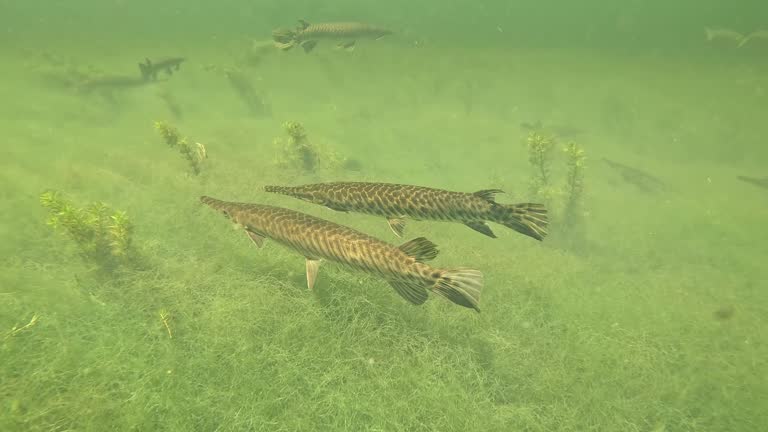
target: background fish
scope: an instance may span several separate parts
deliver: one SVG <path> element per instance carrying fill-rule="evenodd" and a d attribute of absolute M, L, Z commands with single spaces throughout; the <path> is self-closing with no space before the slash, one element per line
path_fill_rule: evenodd
<path fill-rule="evenodd" d="M 768 30 L 760 30 L 753 32 L 743 38 L 737 47 L 741 47 L 751 40 L 754 39 L 760 39 L 758 38 L 768 39 Z"/>
<path fill-rule="evenodd" d="M 706 27 L 705 30 L 707 41 L 712 41 L 716 39 L 725 39 L 735 41 L 741 43 L 744 39 L 744 35 L 738 32 L 729 29 L 721 28 L 710 28 Z"/>
<path fill-rule="evenodd" d="M 743 176 L 737 176 L 737 179 L 750 184 L 766 189 L 768 189 L 768 177 L 759 178 L 755 177 Z"/>
<path fill-rule="evenodd" d="M 416 238 L 397 247 L 347 227 L 302 213 L 278 207 L 255 204 L 227 202 L 203 196 L 201 202 L 221 212 L 235 223 L 243 228 L 254 244 L 261 248 L 265 238 L 269 238 L 305 256 L 308 288 L 313 289 L 321 259 L 332 261 L 386 279 L 399 295 L 414 305 L 424 304 L 428 296 L 428 289 L 441 296 L 459 305 L 477 310 L 483 281 L 483 274 L 476 270 L 464 268 L 448 269 L 437 269 L 425 263 L 438 255 L 438 251 L 433 243 L 424 238 Z"/>
<path fill-rule="evenodd" d="M 265 191 L 283 194 L 325 206 L 338 211 L 349 211 L 386 217 L 390 227 L 396 235 L 402 236 L 405 225 L 404 217 L 410 217 L 417 220 L 432 220 L 460 222 L 477 231 L 490 237 L 496 237 L 485 221 L 495 222 L 541 241 L 547 234 L 548 217 L 546 209 L 540 204 L 525 203 L 508 205 L 496 203 L 493 197 L 502 190 L 483 190 L 473 193 L 454 192 L 417 186 L 382 183 L 343 182 L 304 185 L 295 187 L 266 186 Z"/>
<path fill-rule="evenodd" d="M 325 23 L 312 24 L 300 19 L 300 26 L 294 30 L 280 29 L 273 31 L 273 39 L 277 47 L 283 50 L 289 50 L 299 44 L 308 54 L 316 45 L 318 40 L 325 39 L 338 40 L 342 42 L 338 46 L 352 50 L 357 39 L 373 39 L 377 40 L 392 33 L 390 30 L 369 24 L 353 22 Z"/>

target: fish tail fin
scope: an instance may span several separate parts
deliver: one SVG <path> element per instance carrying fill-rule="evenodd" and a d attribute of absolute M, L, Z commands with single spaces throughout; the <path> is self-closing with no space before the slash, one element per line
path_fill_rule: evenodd
<path fill-rule="evenodd" d="M 503 204 L 494 203 L 489 220 L 503 225 L 520 233 L 541 241 L 548 233 L 547 228 L 549 221 L 547 211 L 544 205 L 533 203 L 524 203 L 507 205 Z"/>
<path fill-rule="evenodd" d="M 705 27 L 705 32 L 707 40 L 708 41 L 712 41 L 714 37 L 714 33 L 713 30 L 708 27 Z"/>
<path fill-rule="evenodd" d="M 477 270 L 466 268 L 458 268 L 439 271 L 440 275 L 433 288 L 434 293 L 441 296 L 458 305 L 465 307 L 474 309 L 478 312 L 480 312 L 479 306 L 480 296 L 483 285 L 483 274 Z"/>

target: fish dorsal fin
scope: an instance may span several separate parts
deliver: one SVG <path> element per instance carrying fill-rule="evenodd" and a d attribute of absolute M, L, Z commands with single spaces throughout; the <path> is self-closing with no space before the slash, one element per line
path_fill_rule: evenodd
<path fill-rule="evenodd" d="M 423 304 L 428 299 L 428 293 L 424 286 L 416 282 L 409 282 L 396 280 L 388 281 L 398 294 L 412 304 L 417 305 Z"/>
<path fill-rule="evenodd" d="M 436 245 L 424 237 L 419 237 L 405 243 L 400 246 L 399 249 L 409 256 L 413 257 L 419 262 L 425 262 L 434 259 L 438 254 L 438 250 Z"/>
<path fill-rule="evenodd" d="M 472 194 L 483 199 L 491 202 L 495 202 L 495 196 L 496 194 L 505 193 L 501 190 L 497 189 L 489 189 L 485 190 L 481 190 L 474 193 Z"/>
<path fill-rule="evenodd" d="M 312 290 L 314 286 L 316 280 L 320 265 L 321 261 L 317 259 L 310 258 L 306 257 L 306 267 L 307 285 L 310 290 Z"/>
<path fill-rule="evenodd" d="M 246 230 L 246 232 L 249 237 L 254 244 L 255 245 L 259 248 L 263 246 L 265 239 L 265 237 L 249 230 Z"/>
<path fill-rule="evenodd" d="M 496 238 L 496 236 L 491 229 L 485 222 L 481 221 L 471 221 L 464 224 L 472 229 L 492 238 Z"/>
<path fill-rule="evenodd" d="M 405 229 L 406 222 L 403 218 L 397 217 L 392 217 L 387 219 L 389 226 L 396 236 L 402 237 Z"/>

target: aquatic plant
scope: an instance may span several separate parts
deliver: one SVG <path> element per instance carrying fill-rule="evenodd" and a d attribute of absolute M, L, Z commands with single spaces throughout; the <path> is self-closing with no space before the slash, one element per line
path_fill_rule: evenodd
<path fill-rule="evenodd" d="M 541 199 L 550 199 L 552 194 L 550 178 L 550 170 L 552 151 L 555 145 L 555 138 L 548 137 L 538 132 L 534 131 L 528 135 L 527 142 L 529 161 L 534 170 L 533 175 L 531 179 L 530 186 L 532 196 Z"/>
<path fill-rule="evenodd" d="M 565 185 L 565 193 L 566 199 L 564 213 L 564 221 L 568 224 L 574 224 L 578 222 L 582 213 L 579 211 L 582 204 L 582 199 L 584 188 L 585 151 L 575 143 L 571 142 L 565 146 L 563 150 L 566 156 L 567 171 Z"/>
<path fill-rule="evenodd" d="M 287 139 L 281 137 L 275 138 L 274 143 L 279 149 L 276 164 L 282 167 L 297 170 L 304 173 L 315 173 L 322 170 L 328 170 L 332 171 L 339 170 L 359 171 L 361 169 L 359 161 L 342 156 L 327 145 L 319 145 L 308 139 L 305 128 L 301 123 L 293 121 L 285 121 L 282 126 L 288 136 Z"/>
<path fill-rule="evenodd" d="M 187 161 L 194 175 L 199 175 L 202 170 L 202 164 L 207 158 L 207 149 L 202 143 L 196 142 L 193 146 L 188 138 L 181 135 L 178 129 L 163 121 L 155 121 L 155 128 L 160 134 L 165 143 L 172 148 L 177 148 Z"/>
<path fill-rule="evenodd" d="M 288 140 L 284 142 L 282 156 L 282 164 L 291 166 L 300 169 L 305 172 L 314 172 L 318 166 L 320 157 L 317 148 L 308 140 L 306 132 L 304 128 L 300 123 L 293 121 L 285 121 L 282 126 L 285 131 L 288 135 Z M 278 139 L 275 141 L 280 144 L 281 140 Z"/>
<path fill-rule="evenodd" d="M 583 204 L 585 157 L 584 149 L 572 141 L 563 147 L 566 168 L 565 177 L 561 184 L 552 177 L 552 163 L 555 155 L 553 151 L 558 141 L 551 135 L 539 130 L 530 132 L 527 139 L 527 145 L 532 172 L 530 183 L 530 199 L 542 202 L 547 206 L 553 227 L 559 227 L 572 231 L 581 224 L 583 213 Z"/>
<path fill-rule="evenodd" d="M 95 202 L 83 208 L 78 208 L 71 202 L 62 197 L 61 193 L 54 191 L 47 191 L 40 195 L 40 204 L 49 211 L 47 224 L 55 229 L 64 231 L 77 245 L 83 258 L 104 270 L 112 270 L 120 266 L 132 263 L 135 258 L 135 252 L 132 248 L 132 239 L 133 225 L 126 212 L 112 209 L 102 202 Z"/>

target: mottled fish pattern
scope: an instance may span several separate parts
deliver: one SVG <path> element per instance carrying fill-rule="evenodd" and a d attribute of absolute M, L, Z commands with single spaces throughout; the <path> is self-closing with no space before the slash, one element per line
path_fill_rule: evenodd
<path fill-rule="evenodd" d="M 379 39 L 387 35 L 392 34 L 391 30 L 377 26 L 364 23 L 354 22 L 320 23 L 314 25 L 300 19 L 300 26 L 294 30 L 286 29 L 278 29 L 273 31 L 273 39 L 277 47 L 283 50 L 289 50 L 299 44 L 306 52 L 310 52 L 315 46 L 318 40 L 326 39 L 343 40 L 347 42 L 341 45 L 346 48 L 352 48 L 356 39 Z"/>
<path fill-rule="evenodd" d="M 345 182 L 332 182 L 291 187 L 279 186 L 265 186 L 266 191 L 290 196 L 327 207 L 337 211 L 361 213 L 386 217 L 395 235 L 402 236 L 406 217 L 418 220 L 452 221 L 462 223 L 475 230 L 490 237 L 496 237 L 486 221 L 498 223 L 538 240 L 542 240 L 547 234 L 548 218 L 546 208 L 542 204 L 525 203 L 508 205 L 496 203 L 493 197 L 502 191 L 497 189 L 483 190 L 473 193 L 456 192 L 417 186 L 385 183 Z"/>
<path fill-rule="evenodd" d="M 243 229 L 258 247 L 268 238 L 306 257 L 307 283 L 311 290 L 314 285 L 321 260 L 331 261 L 370 274 L 377 275 L 387 280 L 397 293 L 411 303 L 419 305 L 427 300 L 429 290 L 459 305 L 477 310 L 483 281 L 483 274 L 476 270 L 464 268 L 448 269 L 438 269 L 425 263 L 437 257 L 438 251 L 435 245 L 425 238 L 417 238 L 397 247 L 353 229 L 302 213 L 283 208 L 259 204 L 228 202 L 203 196 L 201 202 L 220 212 Z"/>

